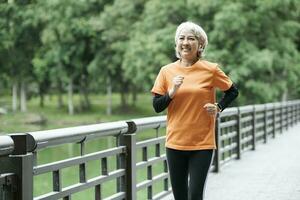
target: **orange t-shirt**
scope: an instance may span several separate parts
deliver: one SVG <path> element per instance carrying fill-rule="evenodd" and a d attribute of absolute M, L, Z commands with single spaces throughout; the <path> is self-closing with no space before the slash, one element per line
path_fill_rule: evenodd
<path fill-rule="evenodd" d="M 167 124 L 166 147 L 174 149 L 183 150 L 215 149 L 215 117 L 208 114 L 203 107 L 206 103 L 215 103 L 215 88 L 225 91 L 231 87 L 232 82 L 218 66 L 216 63 L 212 63 L 204 60 L 199 60 L 194 65 L 187 67 L 180 66 L 179 61 L 174 62 L 162 67 L 157 77 L 151 92 L 164 95 L 171 89 L 173 85 L 172 81 L 174 76 L 181 75 L 185 77 L 182 84 L 175 94 L 167 109 Z"/>

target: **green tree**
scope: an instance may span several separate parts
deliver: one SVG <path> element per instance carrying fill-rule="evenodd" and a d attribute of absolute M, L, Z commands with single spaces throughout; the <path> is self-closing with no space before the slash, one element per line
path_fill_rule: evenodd
<path fill-rule="evenodd" d="M 89 82 L 89 75 L 88 66 L 94 57 L 94 50 L 92 42 L 96 33 L 91 20 L 96 10 L 94 6 L 103 7 L 105 3 L 101 3 L 94 1 L 75 1 L 69 0 L 64 2 L 56 1 L 51 1 L 44 3 L 44 11 L 47 17 L 47 25 L 43 32 L 43 44 L 47 47 L 48 63 L 54 63 L 50 66 L 57 66 L 58 70 L 51 70 L 52 74 L 56 72 L 63 72 L 64 77 L 60 80 L 67 80 L 68 88 L 68 107 L 70 115 L 74 113 L 73 96 L 74 89 L 81 94 L 81 109 L 89 109 L 90 103 L 88 96 Z M 57 78 L 61 75 L 57 74 Z"/>
<path fill-rule="evenodd" d="M 1 34 L 3 38 L 1 42 L 2 56 L 4 58 L 1 65 L 5 67 L 8 75 L 11 80 L 13 88 L 12 92 L 13 96 L 12 101 L 13 99 L 12 106 L 13 110 L 17 110 L 17 98 L 18 86 L 20 86 L 20 103 L 21 111 L 27 111 L 26 100 L 27 96 L 26 94 L 27 84 L 32 81 L 32 65 L 31 61 L 37 48 L 38 48 L 40 44 L 39 37 L 39 26 L 34 19 L 34 12 L 31 11 L 34 10 L 34 5 L 33 1 L 28 1 L 24 2 L 20 1 L 11 1 L 8 3 L 4 3 L 0 4 L 1 14 L 1 24 L 3 27 L 1 30 Z"/>
<path fill-rule="evenodd" d="M 105 7 L 104 11 L 101 13 L 100 18 L 102 34 L 102 39 L 103 43 L 105 43 L 103 51 L 101 49 L 102 56 L 98 54 L 97 59 L 101 58 L 103 64 L 103 72 L 107 78 L 107 87 L 108 95 L 111 88 L 111 81 L 109 80 L 114 80 L 116 83 L 119 91 L 121 95 L 121 107 L 125 109 L 128 105 L 128 94 L 130 90 L 130 86 L 132 86 L 132 82 L 124 76 L 124 70 L 122 66 L 125 54 L 128 49 L 128 44 L 130 37 L 131 30 L 133 27 L 133 23 L 137 21 L 143 9 L 144 0 L 137 0 L 133 1 L 125 0 L 115 0 L 113 4 Z"/>
<path fill-rule="evenodd" d="M 175 59 L 174 44 L 174 35 L 176 27 L 182 21 L 186 20 L 186 9 L 184 1 L 179 0 L 173 1 L 166 1 L 152 0 L 146 2 L 144 10 L 138 21 L 134 22 L 133 28 L 130 33 L 130 39 L 127 50 L 125 53 L 122 65 L 126 78 L 132 81 L 133 85 L 136 85 L 138 88 L 148 92 L 161 66 L 165 65 Z"/>

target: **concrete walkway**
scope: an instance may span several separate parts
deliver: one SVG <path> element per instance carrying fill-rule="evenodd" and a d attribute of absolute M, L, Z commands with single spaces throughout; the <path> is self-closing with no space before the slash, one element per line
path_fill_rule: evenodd
<path fill-rule="evenodd" d="M 221 168 L 221 172 L 217 174 L 211 172 L 208 177 L 206 188 L 205 200 L 300 200 L 300 123 L 286 131 L 281 135 L 277 135 L 275 139 L 269 139 L 267 144 L 258 144 L 256 151 L 250 151 L 243 154 L 241 160 L 233 161 Z M 172 196 L 168 197 L 163 200 L 173 200 Z"/>

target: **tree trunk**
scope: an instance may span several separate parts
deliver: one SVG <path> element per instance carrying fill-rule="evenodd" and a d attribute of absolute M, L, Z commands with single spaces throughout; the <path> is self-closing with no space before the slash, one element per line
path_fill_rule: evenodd
<path fill-rule="evenodd" d="M 89 94 L 87 90 L 87 88 L 85 89 L 83 89 L 83 93 L 84 103 L 86 109 L 90 109 L 91 108 L 91 104 L 89 98 Z"/>
<path fill-rule="evenodd" d="M 106 84 L 107 98 L 107 102 L 106 113 L 107 115 L 111 115 L 112 113 L 112 87 L 111 80 L 110 76 L 107 76 Z"/>
<path fill-rule="evenodd" d="M 44 92 L 42 84 L 39 85 L 39 89 L 40 103 L 40 107 L 42 107 L 43 109 L 44 105 Z"/>
<path fill-rule="evenodd" d="M 20 101 L 21 105 L 20 103 L 21 112 L 26 112 L 27 110 L 26 90 L 26 83 L 23 81 L 21 81 L 20 96 Z"/>
<path fill-rule="evenodd" d="M 18 84 L 15 80 L 13 83 L 12 92 L 12 109 L 14 112 L 17 111 L 18 107 Z"/>
<path fill-rule="evenodd" d="M 137 89 L 135 85 L 133 85 L 132 88 L 132 106 L 136 106 L 137 96 Z"/>
<path fill-rule="evenodd" d="M 40 93 L 40 107 L 43 108 L 44 106 L 44 94 L 42 93 Z"/>
<path fill-rule="evenodd" d="M 83 110 L 90 109 L 91 105 L 90 103 L 88 89 L 88 84 L 85 76 L 84 74 L 81 78 L 80 88 L 81 98 L 80 96 L 81 103 L 81 107 Z"/>
<path fill-rule="evenodd" d="M 287 101 L 288 97 L 288 90 L 286 89 L 283 93 L 281 99 L 281 101 Z"/>
<path fill-rule="evenodd" d="M 73 115 L 74 113 L 73 97 L 73 80 L 71 79 L 69 80 L 68 91 L 68 107 L 69 115 Z"/>
<path fill-rule="evenodd" d="M 121 90 L 121 106 L 124 110 L 125 109 L 128 107 L 127 98 L 128 94 L 127 96 L 128 93 L 126 85 L 122 85 Z"/>
<path fill-rule="evenodd" d="M 63 106 L 63 98 L 62 93 L 63 95 L 62 83 L 60 80 L 58 83 L 58 103 L 57 101 L 58 105 L 58 108 L 62 108 Z"/>

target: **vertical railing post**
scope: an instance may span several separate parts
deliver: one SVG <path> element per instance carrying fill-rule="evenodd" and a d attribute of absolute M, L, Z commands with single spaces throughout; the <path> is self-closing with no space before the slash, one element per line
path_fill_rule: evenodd
<path fill-rule="evenodd" d="M 290 111 L 291 113 L 290 108 L 290 104 L 288 101 L 286 104 L 286 130 L 288 130 L 290 126 Z"/>
<path fill-rule="evenodd" d="M 293 102 L 289 102 L 290 108 L 290 127 L 294 126 L 293 125 L 293 120 L 294 110 L 294 106 Z"/>
<path fill-rule="evenodd" d="M 298 100 L 297 103 L 297 123 L 300 122 L 300 100 Z"/>
<path fill-rule="evenodd" d="M 15 199 L 20 200 L 33 200 L 33 165 L 34 161 L 32 152 L 35 147 L 34 139 L 28 134 L 21 133 L 19 134 L 12 134 L 10 135 L 14 142 L 15 149 L 12 154 L 8 157 L 4 158 L 1 164 L 1 173 L 12 173 L 16 174 L 17 181 L 16 184 L 16 192 Z"/>
<path fill-rule="evenodd" d="M 285 119 L 285 130 L 289 129 L 288 128 L 288 106 L 286 101 L 284 104 L 285 113 L 284 111 Z"/>
<path fill-rule="evenodd" d="M 127 122 L 128 126 L 128 132 L 126 133 L 121 135 L 119 139 L 120 143 L 120 145 L 122 145 L 126 146 L 126 148 L 125 163 L 121 164 L 125 166 L 125 185 L 123 186 L 125 190 L 126 194 L 126 200 L 136 200 L 137 196 L 136 187 L 136 134 L 134 134 L 136 130 L 136 126 L 134 122 L 130 121 Z"/>
<path fill-rule="evenodd" d="M 294 125 L 297 124 L 297 103 L 298 102 L 294 101 L 293 102 L 294 107 L 293 105 L 294 109 L 293 107 L 294 111 L 293 113 L 294 113 L 293 119 L 293 123 Z"/>
<path fill-rule="evenodd" d="M 215 134 L 216 144 L 217 148 L 215 149 L 214 158 L 214 165 L 215 163 L 214 172 L 218 173 L 219 171 L 220 173 L 220 164 L 221 148 L 221 127 L 220 129 L 221 119 L 220 114 L 217 114 L 216 118 L 215 129 Z"/>
<path fill-rule="evenodd" d="M 298 109 L 297 107 L 298 111 L 298 120 L 296 121 L 300 122 L 300 99 L 298 102 Z"/>
<path fill-rule="evenodd" d="M 281 101 L 280 106 L 280 132 L 282 135 L 283 131 L 283 104 Z"/>
<path fill-rule="evenodd" d="M 288 108 L 289 112 L 288 111 L 289 115 L 288 113 L 289 119 L 289 121 L 288 128 L 292 127 L 293 121 L 293 106 L 291 102 L 289 100 L 288 104 Z"/>
<path fill-rule="evenodd" d="M 268 135 L 268 134 L 267 127 L 268 129 L 267 120 L 267 113 L 268 109 L 265 103 L 264 108 L 264 143 L 267 143 Z"/>
<path fill-rule="evenodd" d="M 296 103 L 292 102 L 291 101 L 292 112 L 291 116 L 292 114 L 291 119 L 291 126 L 293 127 L 295 123 L 295 104 Z"/>
<path fill-rule="evenodd" d="M 253 105 L 252 120 L 252 128 L 253 126 L 252 133 L 252 150 L 255 150 L 256 148 L 256 112 L 255 105 Z"/>
<path fill-rule="evenodd" d="M 273 119 L 272 117 L 273 121 L 272 125 L 273 127 L 273 138 L 277 137 L 276 136 L 276 104 L 273 103 L 273 109 L 272 114 L 273 112 Z"/>
<path fill-rule="evenodd" d="M 237 159 L 241 159 L 242 144 L 241 127 L 241 114 L 240 109 L 238 106 L 237 119 Z"/>

